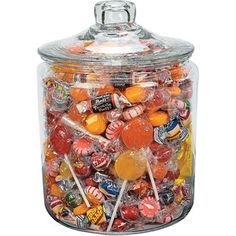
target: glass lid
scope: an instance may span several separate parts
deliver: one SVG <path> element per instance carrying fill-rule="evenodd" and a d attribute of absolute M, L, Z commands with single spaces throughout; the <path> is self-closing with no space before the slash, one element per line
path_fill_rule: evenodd
<path fill-rule="evenodd" d="M 84 66 L 110 66 L 114 67 L 119 66 L 131 66 L 146 67 L 150 66 L 174 64 L 186 61 L 192 54 L 194 49 L 192 44 L 184 41 L 171 38 L 158 36 L 146 30 L 141 26 L 135 23 L 136 8 L 134 3 L 122 0 L 111 0 L 97 3 L 95 6 L 95 12 L 96 24 L 92 26 L 87 30 L 72 37 L 47 44 L 39 48 L 38 52 L 45 61 L 53 63 Z"/>

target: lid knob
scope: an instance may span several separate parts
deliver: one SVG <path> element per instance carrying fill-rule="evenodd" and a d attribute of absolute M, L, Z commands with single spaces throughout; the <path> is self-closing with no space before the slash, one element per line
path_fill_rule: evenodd
<path fill-rule="evenodd" d="M 95 5 L 95 13 L 96 23 L 101 24 L 115 24 L 130 23 L 134 23 L 136 14 L 136 8 L 134 3 L 122 0 L 109 0 L 111 1 L 106 1 L 100 2 Z"/>

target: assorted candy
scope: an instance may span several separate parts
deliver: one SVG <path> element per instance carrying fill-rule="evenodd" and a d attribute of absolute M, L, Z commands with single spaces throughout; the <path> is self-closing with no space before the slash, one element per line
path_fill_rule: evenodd
<path fill-rule="evenodd" d="M 44 78 L 45 110 L 45 119 L 46 135 L 44 149 L 44 172 L 46 203 L 48 210 L 61 222 L 79 229 L 86 229 L 94 231 L 102 231 L 131 232 L 153 227 L 170 222 L 179 218 L 192 203 L 193 185 L 192 115 L 191 108 L 192 86 L 191 69 L 187 63 L 160 68 L 150 68 L 144 71 L 129 71 L 122 73 L 116 71 L 102 74 L 95 71 L 83 71 L 61 67 L 51 66 Z M 74 51 L 79 48 L 69 48 Z"/>

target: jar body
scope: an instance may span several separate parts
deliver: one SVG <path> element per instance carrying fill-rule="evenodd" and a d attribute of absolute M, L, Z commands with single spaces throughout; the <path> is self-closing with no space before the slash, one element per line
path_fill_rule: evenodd
<path fill-rule="evenodd" d="M 38 74 L 39 80 L 39 97 L 43 172 L 45 205 L 50 215 L 59 222 L 75 229 L 99 233 L 106 233 L 124 181 L 126 181 L 114 220 L 111 225 L 111 231 L 119 233 L 137 233 L 162 228 L 182 219 L 192 207 L 194 191 L 194 173 L 197 93 L 198 73 L 196 66 L 192 62 L 186 61 L 185 63 L 142 70 L 112 71 L 101 72 L 93 70 L 84 70 L 44 63 L 39 66 Z M 141 171 L 142 167 L 135 162 L 118 162 L 121 158 L 132 153 L 145 159 L 145 168 Z M 126 179 L 126 172 L 131 174 Z"/>

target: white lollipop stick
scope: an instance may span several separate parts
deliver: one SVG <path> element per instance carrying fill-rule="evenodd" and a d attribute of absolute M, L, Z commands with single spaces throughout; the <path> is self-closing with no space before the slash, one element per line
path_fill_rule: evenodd
<path fill-rule="evenodd" d="M 148 158 L 145 159 L 147 159 L 147 163 L 146 165 L 149 176 L 151 182 L 155 197 L 157 202 L 159 201 L 159 197 L 157 189 L 153 175 L 150 165 Z M 149 147 L 148 149 L 147 147 L 146 151 L 148 155 L 152 155 L 152 153 Z M 142 151 L 145 152 L 145 150 Z"/>
<path fill-rule="evenodd" d="M 66 153 L 64 156 L 64 157 L 67 164 L 73 177 L 76 184 L 85 203 L 88 208 L 92 207 L 91 206 L 86 196 L 80 183 L 72 167 L 69 159 Z"/>
<path fill-rule="evenodd" d="M 66 125 L 84 134 L 88 136 L 92 139 L 104 144 L 106 147 L 110 142 L 110 141 L 103 137 L 99 135 L 94 135 L 89 132 L 84 128 L 77 123 L 71 120 L 68 116 L 69 115 L 63 115 L 63 117 L 61 119 L 62 122 Z"/>
<path fill-rule="evenodd" d="M 127 184 L 127 180 L 124 180 L 122 184 L 122 185 L 119 195 L 117 199 L 116 204 L 113 211 L 109 224 L 107 230 L 107 232 L 110 232 L 115 218 L 118 208 L 120 204 L 121 200 L 122 197 Z"/>
<path fill-rule="evenodd" d="M 152 171 L 148 160 L 147 161 L 147 169 L 149 176 L 151 182 L 155 197 L 157 202 L 159 202 L 159 197 L 158 193 L 154 179 Z"/>

